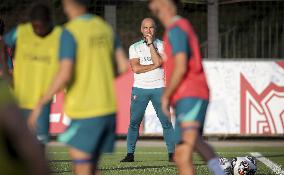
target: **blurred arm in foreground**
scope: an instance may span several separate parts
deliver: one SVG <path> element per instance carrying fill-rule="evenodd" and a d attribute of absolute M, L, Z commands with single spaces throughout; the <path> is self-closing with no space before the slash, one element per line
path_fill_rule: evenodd
<path fill-rule="evenodd" d="M 0 174 L 6 174 L 41 175 L 45 175 L 49 174 L 46 160 L 44 158 L 44 153 L 37 141 L 35 137 L 30 133 L 26 124 L 22 116 L 11 95 L 7 84 L 0 80 L 0 142 L 0 153 L 1 151 L 0 165 L 4 165 L 0 169 Z"/>

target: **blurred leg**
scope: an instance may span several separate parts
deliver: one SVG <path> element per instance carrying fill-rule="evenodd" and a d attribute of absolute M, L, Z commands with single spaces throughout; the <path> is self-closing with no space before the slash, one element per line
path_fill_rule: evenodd
<path fill-rule="evenodd" d="M 197 152 L 200 154 L 204 161 L 206 161 L 211 172 L 215 175 L 224 175 L 224 172 L 220 166 L 219 161 L 219 159 L 215 153 L 212 147 L 203 140 L 201 136 L 199 136 L 197 140 L 196 145 L 195 147 Z"/>
<path fill-rule="evenodd" d="M 112 115 L 107 115 L 107 117 L 99 117 L 98 122 L 100 126 L 102 126 L 100 137 L 98 137 L 97 143 L 93 154 L 92 157 L 92 171 L 94 174 L 95 175 L 101 175 L 100 171 L 98 170 L 98 166 L 100 159 L 100 158 L 103 153 L 113 153 L 114 149 L 115 141 L 116 137 L 115 130 L 116 125 L 115 114 L 110 114 Z"/>
<path fill-rule="evenodd" d="M 176 153 L 176 160 L 179 171 L 181 175 L 190 174 L 195 174 L 192 160 L 192 156 L 193 152 L 199 145 L 197 146 L 198 139 L 201 137 L 200 134 L 203 128 L 208 101 L 202 99 L 194 98 L 186 98 L 179 100 L 176 104 L 176 114 L 177 118 L 176 123 L 176 134 L 177 142 L 182 144 L 177 146 Z M 186 155 L 183 155 L 181 151 L 179 151 L 181 145 L 182 147 L 183 145 L 183 149 L 187 149 Z"/>
<path fill-rule="evenodd" d="M 78 175 L 93 175 L 92 168 L 93 170 L 92 160 L 92 156 L 75 148 L 70 148 L 69 152 L 70 156 L 73 161 L 73 169 L 75 174 Z"/>
<path fill-rule="evenodd" d="M 194 144 L 194 149 L 198 151 L 204 160 L 207 161 L 210 171 L 214 173 L 212 174 L 219 175 L 223 175 L 224 173 L 219 164 L 219 161 L 216 155 L 213 150 L 207 143 L 203 141 L 202 136 L 202 134 L 206 112 L 208 104 L 208 101 L 206 100 L 195 98 L 186 98 L 179 101 L 178 101 L 176 109 L 177 117 L 178 117 L 177 122 L 180 123 L 180 130 L 182 134 L 182 141 L 185 141 L 184 134 L 185 133 L 191 131 L 195 128 L 195 137 L 196 137 L 194 141 L 195 145 Z M 191 124 L 195 123 L 195 126 Z M 186 138 L 187 141 L 190 138 Z"/>
<path fill-rule="evenodd" d="M 213 149 L 210 145 L 205 142 L 201 136 L 199 136 L 196 142 L 196 147 L 195 147 L 197 152 L 201 155 L 204 160 L 207 161 L 211 160 L 211 159 L 216 157 L 216 154 L 215 154 Z"/>
<path fill-rule="evenodd" d="M 198 137 L 199 133 L 198 126 L 200 125 L 196 122 L 188 122 L 186 123 L 182 123 L 181 128 L 183 130 L 181 138 L 181 143 L 176 146 L 175 157 L 175 161 L 180 175 L 195 175 L 195 172 L 193 164 L 193 154 L 195 146 L 196 141 Z"/>

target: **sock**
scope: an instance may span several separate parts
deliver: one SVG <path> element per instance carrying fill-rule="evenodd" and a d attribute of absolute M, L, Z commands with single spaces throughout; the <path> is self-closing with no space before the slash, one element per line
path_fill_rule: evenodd
<path fill-rule="evenodd" d="M 221 167 L 219 163 L 219 159 L 216 157 L 212 159 L 207 162 L 209 168 L 211 172 L 215 175 L 225 175 L 224 172 Z"/>

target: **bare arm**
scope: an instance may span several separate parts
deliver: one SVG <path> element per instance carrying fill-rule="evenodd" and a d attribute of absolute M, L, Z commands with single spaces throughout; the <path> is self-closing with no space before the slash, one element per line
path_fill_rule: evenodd
<path fill-rule="evenodd" d="M 170 116 L 169 105 L 169 100 L 172 95 L 177 88 L 181 82 L 187 70 L 187 57 L 186 53 L 181 52 L 181 53 L 176 54 L 174 60 L 174 69 L 171 77 L 170 78 L 168 85 L 165 89 L 164 93 L 161 100 L 162 104 L 162 109 L 165 114 L 169 116 Z"/>
<path fill-rule="evenodd" d="M 48 166 L 46 161 L 44 158 L 44 152 L 41 148 L 36 139 L 30 132 L 28 129 L 23 117 L 15 104 L 9 104 L 5 106 L 2 111 L 1 109 L 1 114 L 0 119 L 2 127 L 11 143 L 14 147 L 17 153 L 24 161 L 28 167 L 29 174 L 34 175 L 45 175 L 49 174 Z"/>
<path fill-rule="evenodd" d="M 134 58 L 130 60 L 130 64 L 133 72 L 137 74 L 148 72 L 158 68 L 159 66 L 160 68 L 160 64 L 155 63 L 157 64 L 143 65 L 141 65 L 140 62 L 139 58 Z"/>
<path fill-rule="evenodd" d="M 153 64 L 158 65 L 160 65 L 161 66 L 163 62 L 162 58 L 158 52 L 158 51 L 154 44 L 154 40 L 153 35 L 149 34 L 148 34 L 145 39 L 146 39 L 147 46 L 151 49 L 150 50 L 151 58 L 153 62 Z"/>
<path fill-rule="evenodd" d="M 184 53 L 177 53 L 174 59 L 174 69 L 171 77 L 170 78 L 168 86 L 167 86 L 164 94 L 169 97 L 173 94 L 176 89 L 181 82 L 181 81 L 187 70 L 187 55 Z"/>
<path fill-rule="evenodd" d="M 129 65 L 128 60 L 124 51 L 122 48 L 119 48 L 115 50 L 115 59 L 117 67 L 117 70 L 118 74 L 122 74 L 126 72 L 127 72 Z"/>
<path fill-rule="evenodd" d="M 63 59 L 60 64 L 60 67 L 51 85 L 48 90 L 44 95 L 39 102 L 37 106 L 32 112 L 28 120 L 28 123 L 31 128 L 34 129 L 36 128 L 36 122 L 41 112 L 42 107 L 46 104 L 51 101 L 54 95 L 65 87 L 69 81 L 70 81 L 73 74 L 73 61 L 69 59 Z"/>
<path fill-rule="evenodd" d="M 41 101 L 41 104 L 44 105 L 51 101 L 54 95 L 58 92 L 63 89 L 70 80 L 72 76 L 73 68 L 73 62 L 69 59 L 63 59 L 60 64 L 60 67 L 51 85 L 48 90 L 40 101 Z"/>
<path fill-rule="evenodd" d="M 151 56 L 151 58 L 154 64 L 157 65 L 162 65 L 163 62 L 162 57 L 161 57 L 153 43 L 149 45 Z"/>

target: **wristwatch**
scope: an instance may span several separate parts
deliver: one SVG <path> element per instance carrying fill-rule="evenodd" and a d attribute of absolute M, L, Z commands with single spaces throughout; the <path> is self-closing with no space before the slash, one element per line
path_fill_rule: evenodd
<path fill-rule="evenodd" d="M 147 43 L 147 46 L 149 46 L 153 44 L 153 42 L 151 43 Z"/>

